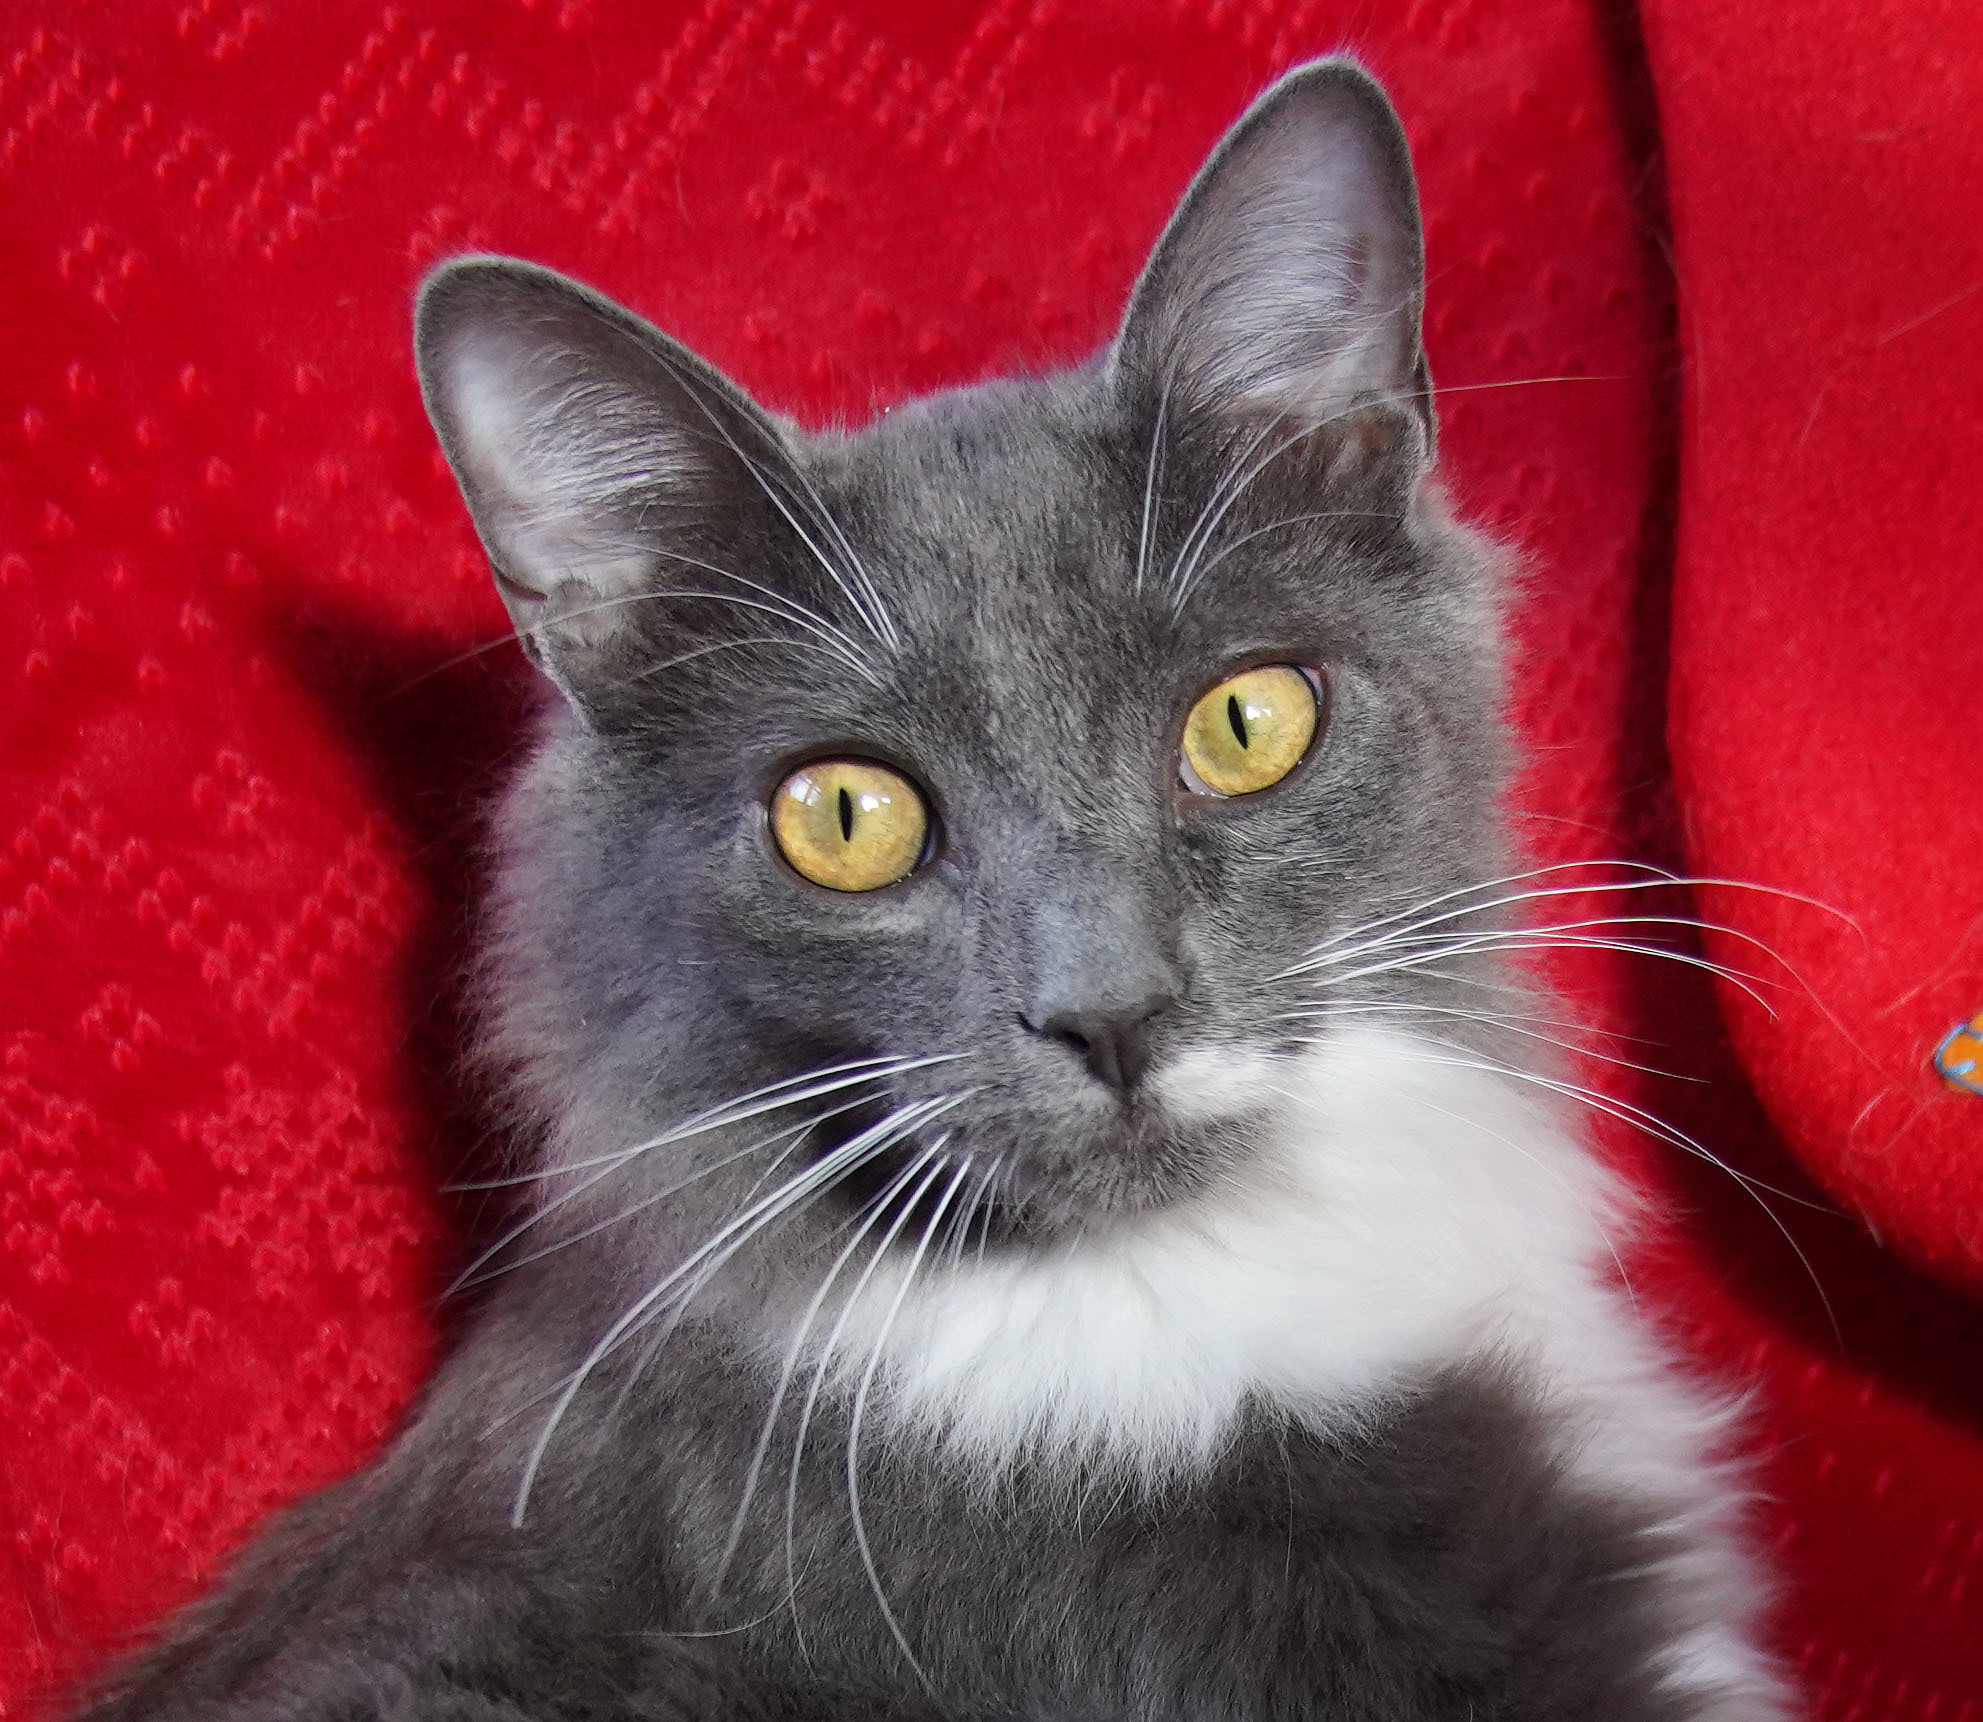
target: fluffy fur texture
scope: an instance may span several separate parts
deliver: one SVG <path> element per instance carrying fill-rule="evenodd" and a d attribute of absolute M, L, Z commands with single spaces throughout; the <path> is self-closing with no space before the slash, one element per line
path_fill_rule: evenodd
<path fill-rule="evenodd" d="M 486 258 L 442 270 L 420 304 L 421 380 L 521 633 L 564 699 L 507 807 L 489 986 L 492 1054 L 542 1141 L 515 1173 L 523 1208 L 473 1275 L 490 1288 L 419 1416 L 385 1460 L 277 1526 L 233 1580 L 103 1701 L 98 1716 L 671 1716 L 1771 1718 L 1781 1700 L 1747 1633 L 1755 1598 L 1714 1454 L 1719 1419 L 1671 1374 L 1620 1303 L 1609 1249 L 1627 1206 L 1555 1116 L 1560 1083 L 1526 1053 L 1547 1020 L 1505 970 L 1506 914 L 1532 888 L 1501 859 L 1496 558 L 1446 516 L 1431 485 L 1417 211 L 1401 132 L 1380 91 L 1352 67 L 1324 62 L 1270 91 L 1211 160 L 1154 253 L 1113 349 L 1084 371 L 926 400 L 855 436 L 801 438 L 659 332 L 556 275 Z M 840 754 L 881 760 L 922 787 L 937 835 L 918 870 L 880 891 L 828 892 L 786 867 L 767 831 L 766 799 L 795 764 Z M 1208 686 L 1258 664 L 1298 665 L 1322 694 L 1322 732 L 1285 780 L 1232 800 L 1191 789 L 1177 767 L 1181 718 Z"/>

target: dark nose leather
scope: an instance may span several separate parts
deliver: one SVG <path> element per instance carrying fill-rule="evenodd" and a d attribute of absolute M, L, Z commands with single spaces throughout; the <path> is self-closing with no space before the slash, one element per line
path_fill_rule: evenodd
<path fill-rule="evenodd" d="M 1124 1097 L 1139 1084 L 1148 1066 L 1151 1024 L 1177 1001 L 1173 992 L 1158 989 L 1122 1006 L 1063 1009 L 1027 1025 L 1043 1035 L 1061 1041 L 1082 1057 L 1094 1078 Z"/>
<path fill-rule="evenodd" d="M 1150 1066 L 1154 1030 L 1185 990 L 1164 925 L 1166 915 L 1147 885 L 1122 870 L 1074 854 L 1056 857 L 1055 875 L 1031 901 L 1026 945 L 1032 960 L 1031 987 L 1021 1019 L 1029 1031 L 1078 1055 L 1094 1078 L 1121 1098 L 1128 1098 Z"/>

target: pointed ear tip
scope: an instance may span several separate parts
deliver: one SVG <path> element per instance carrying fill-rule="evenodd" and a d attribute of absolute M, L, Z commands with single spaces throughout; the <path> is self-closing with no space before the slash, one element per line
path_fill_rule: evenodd
<path fill-rule="evenodd" d="M 1405 150 L 1405 136 L 1398 110 L 1382 82 L 1359 62 L 1345 56 L 1329 56 L 1292 69 L 1262 93 L 1254 105 L 1256 115 L 1298 108 L 1327 123 L 1348 119 L 1368 136 L 1374 136 L 1389 151 Z"/>
<path fill-rule="evenodd" d="M 1263 100 L 1283 93 L 1306 92 L 1343 98 L 1394 113 L 1395 107 L 1385 86 L 1377 76 L 1359 61 L 1347 55 L 1336 54 L 1309 61 L 1290 69 L 1263 92 Z"/>
<path fill-rule="evenodd" d="M 569 303 L 590 301 L 598 297 L 583 285 L 549 267 L 504 254 L 470 252 L 446 258 L 427 271 L 415 292 L 415 328 L 422 333 L 436 331 L 446 322 L 477 304 L 540 302 L 553 297 Z"/>
<path fill-rule="evenodd" d="M 455 422 L 462 401 L 463 363 L 474 348 L 473 330 L 502 320 L 505 310 L 528 291 L 531 277 L 550 274 L 520 260 L 496 254 L 466 253 L 442 260 L 424 275 L 416 292 L 413 307 L 413 354 L 415 371 L 430 418 L 438 425 Z"/>
<path fill-rule="evenodd" d="M 416 326 L 424 328 L 458 309 L 466 300 L 487 295 L 505 285 L 514 286 L 521 278 L 552 274 L 516 258 L 490 253 L 463 253 L 444 259 L 429 269 L 422 278 L 414 295 Z"/>
<path fill-rule="evenodd" d="M 524 313 L 589 304 L 595 296 L 576 282 L 546 267 L 500 253 L 463 253 L 436 264 L 422 279 L 414 297 L 413 344 L 416 370 L 431 403 L 453 369 L 449 361 L 473 347 L 472 332 L 513 325 Z"/>
<path fill-rule="evenodd" d="M 414 349 L 423 373 L 438 352 L 439 345 L 492 273 L 489 265 L 497 260 L 472 253 L 442 260 L 423 276 L 415 293 L 413 308 Z"/>

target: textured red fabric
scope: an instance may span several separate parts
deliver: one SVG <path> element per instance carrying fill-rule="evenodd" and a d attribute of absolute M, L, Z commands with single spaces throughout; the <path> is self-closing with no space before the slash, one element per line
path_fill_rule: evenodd
<path fill-rule="evenodd" d="M 408 297 L 423 267 L 452 249 L 501 247 L 574 271 L 636 305 L 806 421 L 849 420 L 929 385 L 1081 354 L 1109 330 L 1137 262 L 1200 155 L 1254 89 L 1291 60 L 1348 44 L 1394 87 L 1423 168 L 1446 464 L 1462 507 L 1526 549 L 1516 716 L 1535 748 L 1521 824 L 1537 861 L 1680 857 L 1663 737 L 1679 400 L 1655 102 L 1635 25 L 1600 0 L 1165 0 L 833 0 L 525 0 L 499 7 L 266 6 L 231 0 L 92 8 L 13 0 L 0 39 L 0 1085 L 0 1715 L 20 1716 L 212 1576 L 260 1514 L 373 1452 L 434 1355 L 433 1289 L 477 1216 L 441 1188 L 473 1156 L 479 1127 L 452 1087 L 452 989 L 475 867 L 476 813 L 518 743 L 523 680 L 479 556 L 420 412 L 408 355 Z M 1983 1703 L 1983 1408 L 1976 1308 L 1897 1264 L 1842 1218 L 1743 1187 L 1671 1146 L 1610 1130 L 1673 1223 L 1628 1263 L 1637 1296 L 1714 1372 L 1753 1384 L 1761 1528 L 1787 1573 L 1779 1637 L 1825 1722 L 1972 1722 Z M 1682 1084 L 1593 1061 L 1593 1084 L 1669 1118 L 1744 1171 L 1808 1198 L 1721 1038 L 1713 993 L 1698 971 L 1583 950 L 1557 960 L 1552 977 L 1633 1056 L 1707 1081 Z M 1705 17 L 1660 14 L 1660 112 L 1684 122 L 1689 76 L 1740 102 Z M 1743 240 L 1754 211 L 1676 186 L 1689 271 Z M 1701 549 L 1688 512 L 1688 592 L 1743 572 Z M 1687 173 L 1734 172 L 1695 124 Z M 1702 468 L 1698 387 L 1687 396 L 1688 487 Z M 1805 538 L 1824 537 L 1828 501 L 1808 491 Z"/>
<path fill-rule="evenodd" d="M 1724 993 L 1747 1070 L 1786 1137 L 1840 1199 L 1891 1243 L 1937 1271 L 1983 1289 L 1983 1100 L 1944 1085 L 1931 1065 L 1938 1041 L 1983 1009 L 1983 798 L 1973 791 L 1977 699 L 1983 694 L 1983 556 L 1975 516 L 1983 434 L 1983 12 L 1965 3 L 1872 8 L 1856 0 L 1806 0 L 1790 33 L 1778 8 L 1748 0 L 1658 0 L 1648 8 L 1685 301 L 1688 356 L 1671 730 L 1691 863 L 1701 873 L 1759 882 L 1820 900 L 1841 915 L 1750 892 L 1713 892 L 1708 911 L 1741 935 L 1710 942 L 1715 956 L 1762 978 L 1761 999 Z"/>

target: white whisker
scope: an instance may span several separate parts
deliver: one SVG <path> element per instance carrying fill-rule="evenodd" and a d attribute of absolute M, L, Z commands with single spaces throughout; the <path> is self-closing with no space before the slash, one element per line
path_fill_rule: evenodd
<path fill-rule="evenodd" d="M 972 1226 L 979 1218 L 981 1204 L 985 1204 L 1003 1161 L 1002 1155 L 984 1169 L 966 1200 L 960 1217 L 952 1221 L 946 1262 L 953 1271 L 960 1266 Z M 984 1218 L 989 1225 L 989 1207 L 985 1208 Z"/>
<path fill-rule="evenodd" d="M 774 612 L 794 622 L 833 646 L 862 672 L 871 683 L 878 683 L 871 661 L 855 640 L 826 617 L 797 599 L 766 584 L 716 564 L 675 551 L 665 550 L 658 552 L 669 560 L 695 567 L 758 593 L 774 607 Z"/>
<path fill-rule="evenodd" d="M 1503 1132 L 1488 1129 L 1477 1120 L 1469 1119 L 1418 1095 L 1413 1104 L 1451 1119 L 1467 1128 L 1480 1131 L 1507 1147 L 1534 1165 L 1567 1193 L 1588 1218 L 1614 1264 L 1621 1284 L 1635 1310 L 1638 1306 L 1637 1296 L 1623 1257 L 1598 1211 L 1593 1208 L 1572 1180 L 1565 1177 L 1562 1172 Z"/>
<path fill-rule="evenodd" d="M 1807 906 L 1832 915 L 1860 931 L 1852 917 L 1816 898 L 1788 890 L 1724 878 L 1680 875 L 1647 864 L 1618 860 L 1560 863 L 1506 875 L 1446 891 L 1335 934 L 1312 947 L 1305 962 L 1318 960 L 1351 941 L 1405 919 L 1412 924 L 1383 934 L 1372 947 L 1447 922 L 1534 900 L 1592 895 L 1596 893 L 1703 887 L 1748 890 Z M 1594 867 L 1629 870 L 1643 876 L 1624 880 L 1605 880 L 1506 893 L 1429 916 L 1424 912 L 1461 898 L 1538 878 Z M 1753 936 L 1690 917 L 1677 917 L 1677 924 L 1701 927 L 1748 939 L 1781 964 L 1781 955 Z M 1301 964 L 1272 977 L 1281 980 L 1301 971 Z"/>
<path fill-rule="evenodd" d="M 1134 582 L 1134 590 L 1139 593 L 1143 590 L 1147 573 L 1149 556 L 1161 500 L 1159 490 L 1172 379 L 1167 374 L 1160 396 L 1151 437 L 1145 480 Z"/>
<path fill-rule="evenodd" d="M 642 1156 L 792 1105 L 891 1079 L 907 1072 L 969 1056 L 964 1054 L 943 1054 L 911 1059 L 867 1058 L 768 1083 L 699 1113 L 668 1131 L 613 1153 L 569 1162 L 518 1177 L 456 1185 L 455 1190 L 493 1189 L 587 1172 L 593 1173 L 541 1204 L 484 1250 L 455 1277 L 443 1295 L 452 1296 L 487 1277 L 483 1272 L 494 1259 L 528 1233 L 607 1178 Z M 724 1165 L 783 1138 L 781 1132 L 686 1179 L 651 1199 L 663 1200 Z M 808 1128 L 868 1102 L 869 1096 L 859 1096 L 848 1105 L 822 1110 L 796 1128 Z"/>
<path fill-rule="evenodd" d="M 1812 1263 L 1788 1226 L 1762 1196 L 1764 1191 L 1819 1213 L 1828 1211 L 1821 1207 L 1738 1170 L 1693 1138 L 1640 1107 L 1574 1083 L 1543 1076 L 1500 1061 L 1469 1056 L 1441 1059 L 1415 1053 L 1423 1061 L 1479 1070 L 1526 1082 L 1621 1121 L 1696 1157 L 1726 1175 L 1753 1200 L 1781 1234 L 1809 1277 L 1839 1344 L 1843 1344 L 1842 1330 Z"/>
<path fill-rule="evenodd" d="M 512 1514 L 512 1525 L 522 1525 L 532 1486 L 552 1436 L 594 1368 L 690 1276 L 721 1252 L 724 1260 L 759 1230 L 836 1182 L 901 1135 L 925 1125 L 962 1102 L 966 1095 L 936 1097 L 912 1103 L 824 1156 L 737 1215 L 638 1298 L 615 1320 L 566 1382 L 527 1457 Z"/>
<path fill-rule="evenodd" d="M 480 1254 L 475 1263 L 450 1283 L 445 1294 L 450 1296 L 523 1268 L 625 1222 L 692 1187 L 701 1180 L 781 1142 L 787 1143 L 784 1152 L 774 1158 L 766 1178 L 796 1150 L 805 1135 L 819 1124 L 865 1103 L 856 1102 L 853 1106 L 832 1109 L 729 1154 L 611 1214 L 528 1253 L 491 1267 L 492 1258 L 515 1242 L 556 1207 L 580 1195 L 608 1177 L 617 1167 L 598 1171 L 572 1191 L 566 1192 Z"/>
<path fill-rule="evenodd" d="M 1311 949 L 1313 955 L 1401 920 L 1408 920 L 1442 904 L 1487 891 L 1492 891 L 1527 880 L 1594 868 L 1617 869 L 1650 876 L 1646 883 L 1673 885 L 1686 883 L 1680 876 L 1650 864 L 1624 860 L 1564 861 L 1516 871 L 1445 890 L 1335 933 Z M 1570 891 L 1606 889 L 1607 885 L 1601 881 L 1587 887 L 1570 887 Z"/>
<path fill-rule="evenodd" d="M 957 1167 L 927 1223 L 877 1334 L 864 1372 L 854 1394 L 846 1438 L 846 1484 L 851 1523 L 858 1551 L 880 1610 L 906 1661 L 927 1687 L 934 1688 L 913 1651 L 886 1596 L 860 1508 L 858 1477 L 859 1437 L 871 1387 L 877 1373 L 890 1332 L 908 1296 L 934 1236 L 954 1196 L 972 1167 L 968 1156 Z M 917 1206 L 943 1168 L 938 1164 L 904 1211 L 906 1215 Z"/>
<path fill-rule="evenodd" d="M 1194 587 L 1210 576 L 1225 559 L 1262 537 L 1297 526 L 1331 520 L 1350 519 L 1393 519 L 1391 515 L 1365 510 L 1326 510 L 1278 518 L 1228 541 L 1196 570 L 1193 580 Z"/>
<path fill-rule="evenodd" d="M 833 1355 L 862 1296 L 916 1206 L 916 1199 L 901 1204 L 881 1241 L 857 1279 L 823 1345 L 798 1417 L 787 1480 L 784 1527 L 788 1589 L 791 1598 L 794 1635 L 806 1654 L 797 1606 L 796 1540 L 797 1496 L 805 1444 Z M 932 1179 L 941 1171 L 940 1160 L 948 1140 L 947 1134 L 925 1149 L 898 1176 L 872 1210 L 876 1218 L 887 1212 L 911 1179 L 928 1171 Z"/>
<path fill-rule="evenodd" d="M 451 1192 L 473 1191 L 548 1181 L 573 1172 L 624 1161 L 782 1108 L 871 1081 L 887 1080 L 914 1070 L 970 1057 L 969 1053 L 949 1053 L 910 1058 L 868 1057 L 776 1080 L 700 1111 L 682 1123 L 641 1142 L 605 1154 L 559 1164 L 511 1177 L 450 1185 Z"/>
<path fill-rule="evenodd" d="M 854 1227 L 850 1237 L 832 1262 L 796 1326 L 793 1338 L 787 1349 L 753 1455 L 747 1467 L 738 1508 L 716 1566 L 714 1582 L 719 1586 L 742 1536 L 748 1512 L 783 1402 L 803 1358 L 806 1341 L 838 1278 L 921 1160 L 897 1176 Z"/>
<path fill-rule="evenodd" d="M 1698 1082 L 1705 1079 L 1673 1072 L 1607 1052 L 1589 1044 L 1547 1034 L 1524 1024 L 1534 1022 L 1576 1030 L 1584 1025 L 1554 1019 L 1478 1011 L 1428 1003 L 1387 1001 L 1330 1001 L 1276 1013 L 1276 1020 L 1312 1021 L 1381 1015 L 1435 1016 L 1466 1022 L 1476 1022 L 1621 1068 L 1668 1080 Z"/>
<path fill-rule="evenodd" d="M 1463 935 L 1442 936 L 1434 947 L 1364 965 L 1341 974 L 1327 974 L 1321 983 L 1330 988 L 1373 977 L 1407 972 L 1456 957 L 1489 953 L 1534 953 L 1560 949 L 1592 949 L 1659 958 L 1717 976 L 1746 993 L 1772 1017 L 1777 1013 L 1756 989 L 1761 977 L 1747 976 L 1707 958 L 1667 946 L 1581 934 L 1567 936 L 1569 924 L 1565 928 L 1547 927 L 1480 930 Z M 1662 923 L 1690 927 L 1697 924 L 1674 917 Z M 1634 924 L 1661 924 L 1660 918 L 1647 918 Z M 1581 925 L 1627 924 L 1610 920 Z M 1368 951 L 1358 951 L 1352 957 L 1368 955 Z"/>
<path fill-rule="evenodd" d="M 806 506 L 815 527 L 836 540 L 853 567 L 850 575 L 829 557 L 804 525 L 763 466 L 741 447 L 721 417 L 703 397 L 702 384 L 671 361 L 667 361 L 679 385 L 833 583 L 841 590 L 858 617 L 882 645 L 899 650 L 901 641 L 878 590 L 814 487 L 789 459 L 779 469 L 788 474 L 807 492 Z"/>
<path fill-rule="evenodd" d="M 1191 592 L 1198 563 L 1222 521 L 1250 486 L 1280 454 L 1312 433 L 1314 427 L 1306 426 L 1277 442 L 1251 465 L 1244 465 L 1276 426 L 1272 420 L 1257 430 L 1212 491 L 1174 560 L 1168 578 L 1173 614 L 1181 612 Z"/>
<path fill-rule="evenodd" d="M 985 1265 L 985 1258 L 990 1239 L 992 1216 L 1000 1201 L 999 1188 L 1008 1182 L 1012 1166 L 1010 1151 L 1001 1153 L 993 1163 L 989 1193 L 984 1205 L 975 1258 L 977 1269 L 982 1270 Z"/>

